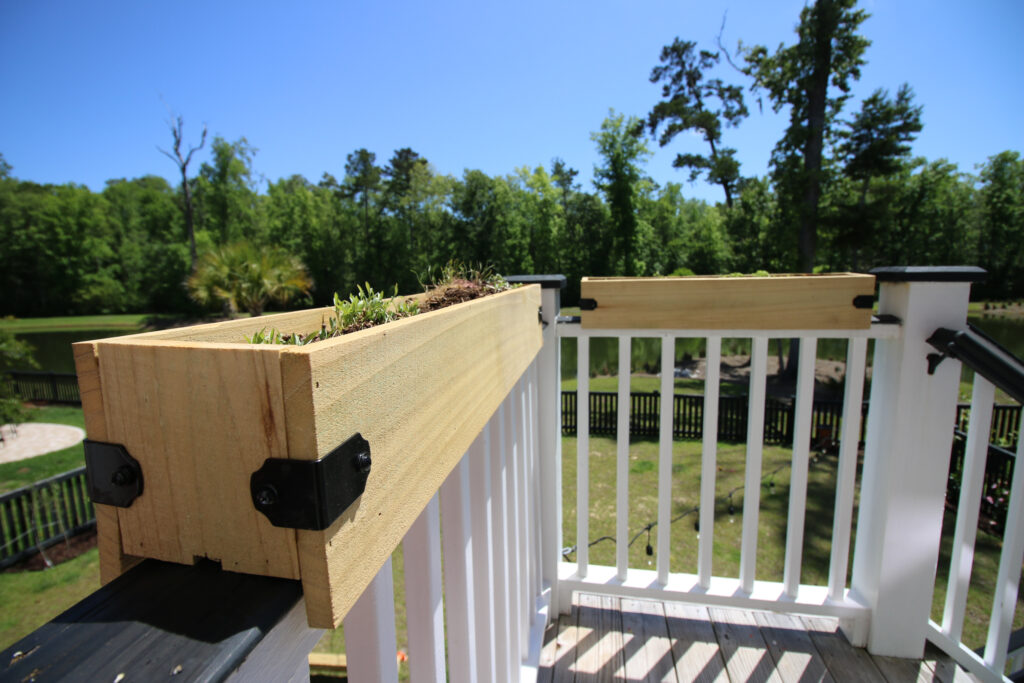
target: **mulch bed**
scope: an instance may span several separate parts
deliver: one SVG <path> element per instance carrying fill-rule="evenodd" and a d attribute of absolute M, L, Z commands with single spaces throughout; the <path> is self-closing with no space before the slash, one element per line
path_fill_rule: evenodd
<path fill-rule="evenodd" d="M 97 535 L 95 529 L 71 537 L 67 542 L 60 541 L 46 549 L 44 553 L 54 566 L 83 554 L 97 545 Z M 48 568 L 43 553 L 37 553 L 22 561 L 3 570 L 3 573 L 12 573 L 28 571 L 38 571 Z"/>

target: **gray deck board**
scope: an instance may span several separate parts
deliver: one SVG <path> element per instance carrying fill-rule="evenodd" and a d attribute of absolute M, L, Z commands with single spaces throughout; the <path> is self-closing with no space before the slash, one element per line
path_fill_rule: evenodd
<path fill-rule="evenodd" d="M 557 626 L 548 627 L 540 665 L 538 681 L 650 681 L 656 683 L 690 682 L 715 683 L 768 681 L 786 683 L 969 683 L 976 680 L 934 647 L 929 646 L 922 661 L 877 657 L 847 643 L 834 619 L 701 606 L 682 603 L 576 593 L 571 614 L 560 617 Z"/>

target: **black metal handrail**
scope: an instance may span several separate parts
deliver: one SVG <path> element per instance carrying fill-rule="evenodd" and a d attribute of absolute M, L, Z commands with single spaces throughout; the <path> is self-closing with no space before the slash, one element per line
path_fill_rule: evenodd
<path fill-rule="evenodd" d="M 959 360 L 1019 402 L 1024 403 L 1024 362 L 975 326 L 968 324 L 967 330 L 952 330 L 945 328 L 938 328 L 926 341 L 940 353 L 928 355 L 930 373 L 946 356 Z"/>

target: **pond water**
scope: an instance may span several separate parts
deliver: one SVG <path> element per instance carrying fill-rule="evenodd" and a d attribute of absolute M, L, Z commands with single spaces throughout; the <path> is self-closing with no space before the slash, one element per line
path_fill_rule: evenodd
<path fill-rule="evenodd" d="M 1024 359 L 1024 318 L 985 316 L 971 316 L 969 321 L 1019 357 Z M 590 345 L 591 373 L 595 375 L 616 375 L 618 371 L 618 340 L 613 338 L 593 338 Z M 660 340 L 653 338 L 633 338 L 631 350 L 632 373 L 654 373 L 660 372 Z M 705 349 L 705 340 L 701 338 L 684 338 L 676 341 L 675 360 L 677 365 L 691 358 L 703 357 Z M 575 339 L 563 338 L 562 343 L 562 380 L 576 377 L 577 344 Z M 835 339 L 821 339 L 818 343 L 818 358 L 845 361 L 847 344 L 845 340 Z M 750 354 L 750 339 L 724 338 L 722 342 L 722 356 Z M 773 340 L 769 340 L 769 355 L 777 355 L 779 342 L 783 343 L 783 353 L 788 353 L 788 340 Z M 872 349 L 869 343 L 869 364 Z"/>

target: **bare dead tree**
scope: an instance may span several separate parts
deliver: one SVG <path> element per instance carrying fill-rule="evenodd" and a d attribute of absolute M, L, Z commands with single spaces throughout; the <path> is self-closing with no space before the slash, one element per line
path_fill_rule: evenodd
<path fill-rule="evenodd" d="M 190 271 L 195 272 L 197 261 L 197 253 L 195 237 L 193 202 L 191 188 L 188 181 L 187 170 L 194 153 L 200 150 L 204 147 L 208 129 L 204 123 L 199 146 L 189 148 L 186 154 L 182 155 L 183 131 L 183 119 L 179 114 L 173 122 L 168 121 L 173 140 L 172 153 L 158 146 L 158 150 L 172 160 L 178 167 L 181 174 L 184 203 L 185 224 L 190 244 Z"/>

